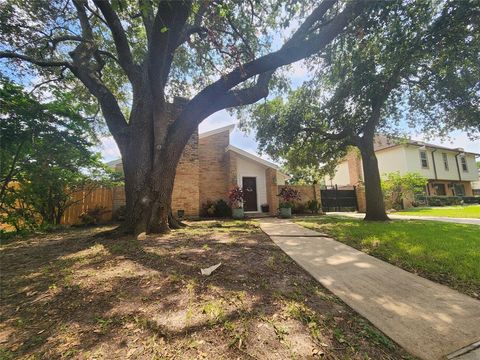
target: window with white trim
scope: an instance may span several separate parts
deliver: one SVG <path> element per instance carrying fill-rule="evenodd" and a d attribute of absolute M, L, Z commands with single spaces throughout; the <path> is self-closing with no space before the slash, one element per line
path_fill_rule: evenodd
<path fill-rule="evenodd" d="M 466 157 L 465 156 L 461 156 L 460 158 L 461 162 L 461 165 L 463 172 L 468 172 L 468 168 L 466 160 Z"/>
<path fill-rule="evenodd" d="M 424 150 L 420 150 L 420 153 L 421 167 L 426 169 L 427 167 L 428 169 L 428 163 L 427 152 Z"/>
<path fill-rule="evenodd" d="M 445 171 L 449 171 L 448 157 L 447 153 L 442 153 L 442 157 Z"/>

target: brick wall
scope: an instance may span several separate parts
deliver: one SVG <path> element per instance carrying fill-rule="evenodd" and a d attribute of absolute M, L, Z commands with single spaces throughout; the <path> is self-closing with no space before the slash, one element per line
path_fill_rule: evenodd
<path fill-rule="evenodd" d="M 229 131 L 223 132 L 199 139 L 199 203 L 204 204 L 207 200 L 214 201 L 221 199 L 227 200 L 229 187 L 229 183 L 235 181 L 231 178 L 233 173 L 236 169 L 234 163 L 234 157 L 230 158 L 225 150 L 229 143 Z"/>
<path fill-rule="evenodd" d="M 278 185 L 277 191 L 277 195 L 280 192 L 283 187 L 289 187 L 294 189 L 298 191 L 300 195 L 301 200 L 297 203 L 306 204 L 308 201 L 316 199 L 320 204 L 321 200 L 320 185 L 316 184 L 317 185 Z"/>
<path fill-rule="evenodd" d="M 185 216 L 195 217 L 199 215 L 199 146 L 198 131 L 196 131 L 190 139 L 182 154 L 182 156 L 177 167 L 172 198 L 172 210 L 174 215 L 176 215 L 178 210 L 185 210 Z"/>
<path fill-rule="evenodd" d="M 367 212 L 366 211 L 366 203 L 365 190 L 364 186 L 357 185 L 355 189 L 356 193 L 358 208 L 358 212 L 363 213 Z"/>
<path fill-rule="evenodd" d="M 269 213 L 274 216 L 277 212 L 278 206 L 278 198 L 277 193 L 278 195 L 279 188 L 277 184 L 277 170 L 268 167 L 265 171 L 266 179 L 266 183 L 267 201 L 269 205 Z"/>
<path fill-rule="evenodd" d="M 351 185 L 355 185 L 359 183 L 361 181 L 363 181 L 361 166 L 361 158 L 357 148 L 352 148 L 347 154 L 345 158 L 346 162 L 347 160 L 349 174 L 350 182 Z"/>

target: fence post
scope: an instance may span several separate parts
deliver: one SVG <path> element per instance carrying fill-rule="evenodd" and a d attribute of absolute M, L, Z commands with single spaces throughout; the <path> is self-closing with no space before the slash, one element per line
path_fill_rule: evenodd
<path fill-rule="evenodd" d="M 335 184 L 335 199 L 336 211 L 340 211 L 339 205 L 338 202 L 338 186 L 339 185 Z"/>
<path fill-rule="evenodd" d="M 359 210 L 358 200 L 357 195 L 356 186 L 354 185 L 353 187 L 355 199 L 355 207 L 357 213 Z"/>

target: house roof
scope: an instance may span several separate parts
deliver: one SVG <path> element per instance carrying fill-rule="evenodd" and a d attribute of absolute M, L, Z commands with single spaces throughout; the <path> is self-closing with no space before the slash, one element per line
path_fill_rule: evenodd
<path fill-rule="evenodd" d="M 236 147 L 232 145 L 228 145 L 226 149 L 226 151 L 231 151 L 243 156 L 249 159 L 259 163 L 267 167 L 269 167 L 277 170 L 280 168 L 275 164 L 273 163 L 263 159 L 255 155 Z"/>
<path fill-rule="evenodd" d="M 227 131 L 230 133 L 234 130 L 235 126 L 235 124 L 231 124 L 229 125 L 215 129 L 202 133 L 198 134 L 200 139 L 217 134 Z"/>
<path fill-rule="evenodd" d="M 121 158 L 111 161 L 110 161 L 105 164 L 111 167 L 115 167 L 117 165 L 122 164 L 122 159 Z"/>
<path fill-rule="evenodd" d="M 422 147 L 422 146 L 450 151 L 463 152 L 477 156 L 480 156 L 480 154 L 471 152 L 467 152 L 460 148 L 451 148 L 443 146 L 428 143 L 421 141 L 414 140 L 408 139 L 404 140 L 404 139 L 388 137 L 382 134 L 375 135 L 374 146 L 374 150 L 378 151 L 403 145 L 410 145 Z"/>

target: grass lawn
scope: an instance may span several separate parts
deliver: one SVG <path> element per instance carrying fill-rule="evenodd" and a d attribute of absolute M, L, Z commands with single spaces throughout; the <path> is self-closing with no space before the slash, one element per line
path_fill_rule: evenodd
<path fill-rule="evenodd" d="M 329 234 L 338 240 L 355 248 L 396 265 L 400 267 L 456 289 L 474 297 L 480 298 L 480 226 L 430 221 L 401 220 L 385 222 L 367 222 L 362 220 L 350 218 L 329 216 L 310 218 L 299 218 L 295 220 L 300 225 Z"/>
<path fill-rule="evenodd" d="M 199 359 L 377 359 L 411 359 L 409 355 L 319 284 L 287 256 L 252 222 L 216 221 L 191 222 L 189 227 L 163 236 L 150 236 L 142 242 L 129 237 L 103 233 L 108 227 L 72 229 L 10 242 L 0 248 L 1 283 L 0 324 L 0 359 Z M 200 269 L 219 262 L 223 264 L 209 277 L 200 276 Z"/>
<path fill-rule="evenodd" d="M 438 207 L 431 207 L 413 208 L 397 212 L 394 214 L 403 215 L 430 216 L 443 217 L 470 218 L 476 218 L 480 219 L 480 205 L 468 205 L 464 206 L 460 206 Z"/>

